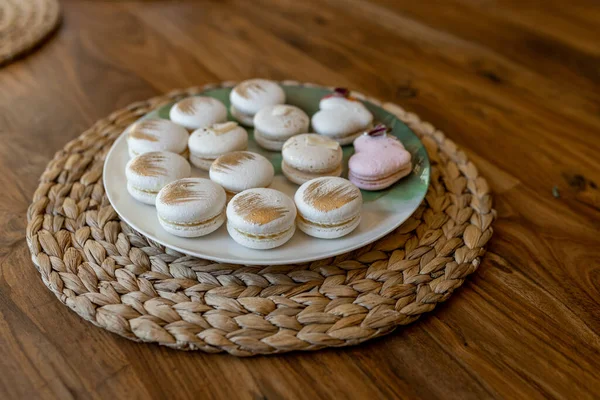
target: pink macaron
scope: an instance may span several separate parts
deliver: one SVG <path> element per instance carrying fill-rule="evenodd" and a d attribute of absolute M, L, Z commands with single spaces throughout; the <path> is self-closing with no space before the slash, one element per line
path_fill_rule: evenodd
<path fill-rule="evenodd" d="M 386 133 L 387 129 L 384 125 L 380 124 L 354 141 L 355 154 L 349 159 L 349 180 L 359 188 L 370 191 L 382 190 L 392 185 L 410 173 L 412 169 L 411 155 L 396 137 Z"/>

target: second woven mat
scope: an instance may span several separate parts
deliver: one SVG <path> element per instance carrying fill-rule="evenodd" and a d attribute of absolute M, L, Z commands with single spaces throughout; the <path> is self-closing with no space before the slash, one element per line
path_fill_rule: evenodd
<path fill-rule="evenodd" d="M 390 103 L 381 104 L 412 128 L 424 143 L 432 164 L 431 183 L 425 200 L 412 217 L 392 233 L 374 243 L 344 255 L 307 264 L 265 267 L 224 264 L 187 256 L 159 245 L 136 232 L 119 219 L 104 194 L 102 171 L 104 159 L 113 142 L 129 124 L 155 108 L 216 86 L 208 85 L 174 92 L 129 106 L 101 120 L 58 152 L 45 171 L 28 212 L 27 242 L 44 284 L 64 303 L 83 318 L 100 327 L 133 340 L 153 342 L 179 349 L 213 352 L 225 351 L 240 356 L 353 345 L 390 332 L 398 326 L 410 323 L 449 297 L 479 265 L 486 244 L 492 235 L 491 225 L 495 216 L 487 183 L 465 153 L 430 124 Z"/>
<path fill-rule="evenodd" d="M 49 35 L 56 27 L 60 20 L 60 9 L 58 0 L 0 0 L 0 65 L 10 61 L 15 58 L 32 49 Z"/>

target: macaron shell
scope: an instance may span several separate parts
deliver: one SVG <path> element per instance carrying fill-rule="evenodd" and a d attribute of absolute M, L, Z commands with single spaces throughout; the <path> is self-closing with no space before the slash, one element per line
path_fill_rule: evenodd
<path fill-rule="evenodd" d="M 153 191 L 157 193 L 163 187 L 169 183 L 179 179 L 189 177 L 191 173 L 191 168 L 187 160 L 181 156 L 177 154 L 169 152 L 148 152 L 135 157 L 128 162 L 126 166 L 126 176 L 128 183 L 137 189 L 145 191 Z"/>
<path fill-rule="evenodd" d="M 233 122 L 227 122 L 223 124 L 216 124 L 209 128 L 202 128 L 193 132 L 189 138 L 188 144 L 191 154 L 196 157 L 207 158 L 216 158 L 226 153 L 234 151 L 245 150 L 248 145 L 248 135 L 245 129 Z"/>
<path fill-rule="evenodd" d="M 297 185 L 301 185 L 313 179 L 326 176 L 339 177 L 342 173 L 343 169 L 341 164 L 334 170 L 326 172 L 318 173 L 312 173 L 296 169 L 290 166 L 284 161 L 282 161 L 281 168 L 283 173 L 286 178 Z"/>
<path fill-rule="evenodd" d="M 355 175 L 364 178 L 384 178 L 404 169 L 411 164 L 411 154 L 404 147 L 401 142 L 391 135 L 373 136 L 363 135 L 355 140 L 354 144 L 355 152 L 350 159 L 348 165 L 351 172 Z"/>
<path fill-rule="evenodd" d="M 223 213 L 226 201 L 226 197 L 225 190 L 215 183 L 207 179 L 201 178 L 184 178 L 171 183 L 163 188 L 159 193 L 156 200 L 157 213 L 160 219 L 172 223 L 193 225 L 191 224 L 200 224 L 212 219 Z"/>
<path fill-rule="evenodd" d="M 266 106 L 285 103 L 285 93 L 281 87 L 275 82 L 263 79 L 250 79 L 242 82 L 233 88 L 230 94 L 230 102 L 237 110 L 244 114 L 249 114 L 254 115 L 262 108 Z"/>
<path fill-rule="evenodd" d="M 310 121 L 309 117 L 304 111 L 297 107 L 289 105 L 278 104 L 264 107 L 254 115 L 254 125 L 255 129 L 260 131 L 262 135 L 265 139 L 276 140 L 285 140 L 294 135 L 308 132 Z"/>
<path fill-rule="evenodd" d="M 184 153 L 187 149 L 187 143 L 189 135 L 186 129 L 168 120 L 162 119 L 147 119 L 136 122 L 124 131 L 127 135 L 127 141 L 130 155 L 138 155 L 149 152 L 158 151 L 167 151 L 179 154 Z"/>
<path fill-rule="evenodd" d="M 295 193 L 294 199 L 299 215 L 308 221 L 324 225 L 334 225 L 346 222 L 359 215 L 360 215 L 363 202 L 361 192 L 356 186 L 346 179 L 338 177 L 324 177 L 311 180 L 303 184 Z"/>
<path fill-rule="evenodd" d="M 191 96 L 176 103 L 170 110 L 169 116 L 172 121 L 184 127 L 189 130 L 193 130 L 213 125 L 213 124 L 226 121 L 227 117 L 227 110 L 224 104 L 218 100 L 207 96 Z"/>
<path fill-rule="evenodd" d="M 220 185 L 227 191 L 234 192 L 240 192 L 247 189 L 269 186 L 272 182 L 274 177 L 274 168 L 270 161 L 260 154 L 244 151 L 238 151 L 229 153 L 219 157 L 211 166 L 209 175 L 211 180 Z"/>
<path fill-rule="evenodd" d="M 255 235 L 269 235 L 281 233 L 285 231 L 295 224 L 296 214 L 297 216 L 296 208 L 292 199 L 283 193 L 273 189 L 265 188 L 256 188 L 244 191 L 234 196 L 227 206 L 227 217 L 230 224 L 235 228 L 245 233 Z"/>
<path fill-rule="evenodd" d="M 347 136 L 354 136 L 369 128 L 373 121 L 373 116 L 370 112 L 361 102 L 354 100 L 349 100 L 345 98 L 331 97 L 320 100 L 320 111 L 314 114 L 311 121 L 314 130 L 318 133 L 336 139 L 341 139 Z"/>
<path fill-rule="evenodd" d="M 292 168 L 307 172 L 318 174 L 335 170 L 341 165 L 343 154 L 341 147 L 337 142 L 322 136 L 315 134 L 301 134 L 288 139 L 284 145 L 282 151 L 283 160 Z"/>

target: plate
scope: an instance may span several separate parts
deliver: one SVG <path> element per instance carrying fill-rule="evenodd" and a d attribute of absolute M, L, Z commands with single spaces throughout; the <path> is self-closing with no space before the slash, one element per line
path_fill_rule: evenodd
<path fill-rule="evenodd" d="M 388 189 L 374 192 L 362 191 L 364 203 L 361 222 L 355 231 L 344 237 L 330 240 L 313 238 L 298 230 L 292 239 L 281 247 L 269 250 L 254 250 L 243 247 L 230 238 L 224 225 L 212 234 L 198 238 L 180 238 L 167 233 L 160 225 L 154 207 L 137 202 L 127 193 L 125 167 L 129 159 L 126 138 L 123 134 L 115 141 L 106 158 L 103 175 L 104 185 L 108 198 L 118 215 L 134 229 L 151 239 L 165 246 L 186 254 L 223 263 L 254 265 L 274 265 L 303 263 L 335 256 L 360 248 L 386 235 L 402 224 L 416 209 L 425 196 L 429 182 L 430 164 L 424 146 L 410 128 L 393 115 L 382 108 L 368 101 L 363 102 L 373 114 L 376 122 L 382 122 L 391 128 L 391 133 L 400 139 L 413 158 L 413 172 Z M 317 111 L 320 99 L 331 91 L 322 88 L 282 85 L 286 95 L 286 103 L 301 107 L 310 117 Z M 288 181 L 281 173 L 281 153 L 264 150 L 257 145 L 253 138 L 253 130 L 249 128 L 249 150 L 264 155 L 274 164 L 276 175 L 271 187 L 287 194 L 293 198 L 298 186 Z M 229 109 L 229 94 L 232 88 L 220 88 L 206 91 L 200 94 L 220 99 Z M 168 119 L 171 103 L 148 114 L 142 118 L 158 117 Z M 353 146 L 343 146 L 344 158 L 344 171 L 342 176 L 347 177 L 347 162 L 353 151 Z M 208 178 L 208 173 L 192 167 L 193 176 Z M 229 115 L 229 120 L 235 120 Z"/>

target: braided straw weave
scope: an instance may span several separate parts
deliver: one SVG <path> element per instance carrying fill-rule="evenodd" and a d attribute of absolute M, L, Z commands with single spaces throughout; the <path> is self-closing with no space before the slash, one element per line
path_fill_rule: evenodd
<path fill-rule="evenodd" d="M 60 19 L 60 11 L 58 0 L 0 0 L 0 65 L 1 65 L 30 50 L 43 40 L 47 36 L 51 33 L 58 24 Z"/>
<path fill-rule="evenodd" d="M 432 163 L 431 183 L 425 200 L 412 217 L 392 233 L 372 244 L 341 256 L 301 265 L 271 266 L 249 266 L 226 264 L 191 257 L 164 247 L 143 236 L 121 221 L 107 200 L 102 183 L 103 161 L 113 142 L 130 123 L 157 107 L 216 86 L 208 85 L 179 91 L 133 104 L 96 123 L 79 137 L 67 144 L 47 166 L 28 212 L 27 240 L 32 256 L 45 284 L 59 299 L 82 317 L 98 326 L 133 340 L 153 342 L 179 349 L 213 352 L 225 351 L 240 356 L 353 345 L 393 331 L 396 326 L 408 324 L 449 297 L 479 265 L 484 246 L 492 234 L 491 224 L 495 216 L 487 182 L 457 146 L 430 124 L 394 105 L 367 98 L 396 115 L 417 133 L 426 147 Z M 286 80 L 283 84 L 300 84 Z"/>

